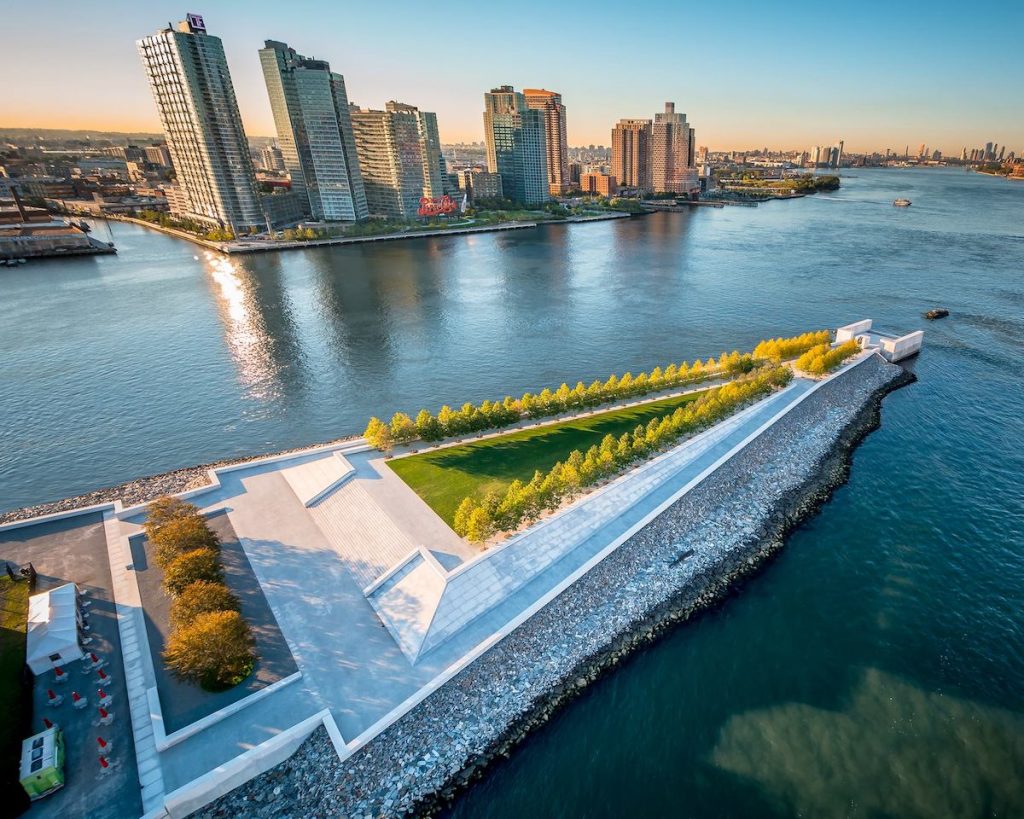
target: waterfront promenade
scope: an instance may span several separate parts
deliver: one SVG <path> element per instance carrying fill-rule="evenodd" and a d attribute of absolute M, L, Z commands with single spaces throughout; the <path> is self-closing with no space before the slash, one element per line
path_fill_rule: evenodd
<path fill-rule="evenodd" d="M 140 622 L 145 615 L 129 563 L 130 540 L 140 532 L 144 509 L 103 508 L 122 638 L 128 647 L 143 646 L 124 669 L 140 768 L 145 766 L 143 800 L 146 810 L 182 815 L 278 761 L 318 725 L 327 725 L 340 758 L 350 755 L 536 612 L 823 383 L 798 378 L 788 387 L 620 477 L 495 548 L 481 553 L 463 543 L 388 467 L 384 458 L 359 440 L 215 470 L 212 486 L 186 493 L 207 514 L 224 509 L 294 657 L 300 673 L 171 735 L 162 726 L 153 666 Z"/>
<path fill-rule="evenodd" d="M 416 229 L 365 236 L 342 236 L 319 239 L 289 241 L 281 239 L 260 238 L 256 237 L 223 242 L 209 240 L 182 230 L 163 226 L 149 221 L 125 215 L 109 214 L 99 218 L 132 223 L 182 239 L 209 249 L 232 255 L 362 244 L 374 242 L 387 242 L 411 239 L 480 234 L 534 228 L 542 224 L 551 225 L 564 225 L 627 218 L 632 214 L 616 211 L 610 211 L 606 213 L 540 221 L 514 221 L 446 228 L 428 229 Z"/>

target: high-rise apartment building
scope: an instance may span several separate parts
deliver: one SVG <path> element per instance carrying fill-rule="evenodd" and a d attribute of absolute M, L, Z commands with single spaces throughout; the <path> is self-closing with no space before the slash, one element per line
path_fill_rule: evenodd
<path fill-rule="evenodd" d="M 427 112 L 421 112 L 415 107 L 392 101 L 388 103 L 385 111 L 353 109 L 351 116 L 369 211 L 373 215 L 397 219 L 411 219 L 417 216 L 421 196 L 442 196 L 444 176 L 441 172 L 439 140 L 436 131 L 436 116 Z"/>
<path fill-rule="evenodd" d="M 137 41 L 137 45 L 157 107 L 177 180 L 187 198 L 187 215 L 198 220 L 231 228 L 233 232 L 265 225 L 265 219 L 256 189 L 252 161 L 237 104 L 222 43 L 219 38 L 208 34 L 202 16 L 190 14 L 176 29 L 168 28 Z"/>
<path fill-rule="evenodd" d="M 844 141 L 840 139 L 836 146 L 834 146 L 832 154 L 832 161 L 829 166 L 834 169 L 839 169 L 841 166 L 844 147 Z"/>
<path fill-rule="evenodd" d="M 696 170 L 694 152 L 694 131 L 687 122 L 685 114 L 677 113 L 673 102 L 665 102 L 665 112 L 656 114 L 652 128 L 651 147 L 651 188 L 655 193 L 668 192 L 690 196 L 699 191 L 699 181 Z"/>
<path fill-rule="evenodd" d="M 261 149 L 258 156 L 257 167 L 272 172 L 283 172 L 287 171 L 282 152 L 278 146 L 272 145 L 268 145 Z"/>
<path fill-rule="evenodd" d="M 279 148 L 292 182 L 292 189 L 308 214 L 318 221 L 356 221 L 369 216 L 353 132 L 344 77 L 330 70 L 329 62 L 303 56 L 282 42 L 267 40 L 259 53 L 277 132 Z"/>
<path fill-rule="evenodd" d="M 614 127 L 611 134 L 612 146 L 611 172 L 621 186 L 643 190 L 649 190 L 651 186 L 650 157 L 652 122 L 648 119 L 622 119 Z"/>
<path fill-rule="evenodd" d="M 568 162 L 568 154 L 565 106 L 559 93 L 541 89 L 524 89 L 522 93 L 528 108 L 539 111 L 543 115 L 545 135 L 547 171 L 550 195 L 557 196 L 564 193 L 570 188 Z"/>
<path fill-rule="evenodd" d="M 432 112 L 421 111 L 417 107 L 394 101 L 389 101 L 384 108 L 389 112 L 411 114 L 416 120 L 419 137 L 422 166 L 422 197 L 435 198 L 443 196 L 446 190 L 447 167 L 442 153 L 436 114 Z"/>
<path fill-rule="evenodd" d="M 484 127 L 487 151 L 488 171 L 501 174 L 504 197 L 530 206 L 541 204 L 549 200 L 550 196 L 544 116 L 541 111 L 529 108 L 522 94 L 507 85 L 496 88 L 485 94 Z"/>

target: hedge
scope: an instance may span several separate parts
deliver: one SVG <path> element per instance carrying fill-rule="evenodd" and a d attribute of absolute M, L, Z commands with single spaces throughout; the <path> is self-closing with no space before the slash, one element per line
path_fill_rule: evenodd
<path fill-rule="evenodd" d="M 214 611 L 200 614 L 187 626 L 176 628 L 168 639 L 164 654 L 166 665 L 180 677 L 197 681 L 205 688 L 212 690 L 222 690 L 243 681 L 252 672 L 256 659 L 253 638 L 249 627 L 238 611 Z"/>
<path fill-rule="evenodd" d="M 196 506 L 167 495 L 149 504 L 145 531 L 155 549 L 154 561 L 163 568 L 163 587 L 172 598 L 170 613 L 171 632 L 165 645 L 164 658 L 167 667 L 183 678 L 194 681 L 211 690 L 219 690 L 237 684 L 251 673 L 257 658 L 251 629 L 239 612 L 239 601 L 223 583 L 223 572 L 219 557 L 220 541 Z"/>
<path fill-rule="evenodd" d="M 190 625 L 199 615 L 215 611 L 239 611 L 239 601 L 225 585 L 207 580 L 197 580 L 185 586 L 171 602 L 170 619 L 172 629 Z"/>
<path fill-rule="evenodd" d="M 222 583 L 223 575 L 217 553 L 213 549 L 199 548 L 182 553 L 173 559 L 164 570 L 164 587 L 173 596 L 179 595 L 188 585 L 198 581 L 206 581 L 214 583 Z"/>

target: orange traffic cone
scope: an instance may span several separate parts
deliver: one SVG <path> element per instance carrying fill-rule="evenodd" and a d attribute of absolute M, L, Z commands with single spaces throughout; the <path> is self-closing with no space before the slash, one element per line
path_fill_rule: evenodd
<path fill-rule="evenodd" d="M 105 775 L 112 773 L 112 769 L 106 757 L 101 755 L 99 756 L 100 774 Z"/>
<path fill-rule="evenodd" d="M 64 697 L 55 693 L 51 688 L 47 690 L 48 697 L 48 701 L 49 705 L 54 706 L 59 706 L 63 701 Z"/>
<path fill-rule="evenodd" d="M 105 692 L 103 688 L 98 688 L 98 700 L 100 705 L 104 706 L 110 703 L 111 698 L 109 694 Z"/>
<path fill-rule="evenodd" d="M 105 755 L 109 753 L 111 749 L 111 743 L 107 741 L 101 736 L 97 737 L 98 750 L 101 755 L 101 759 Z"/>
<path fill-rule="evenodd" d="M 101 706 L 98 710 L 100 718 L 98 723 L 101 725 L 110 725 L 113 720 L 113 714 L 105 708 Z"/>
<path fill-rule="evenodd" d="M 74 708 L 79 709 L 85 708 L 88 704 L 88 699 L 81 697 L 76 691 L 72 691 L 72 703 Z"/>
<path fill-rule="evenodd" d="M 55 682 L 60 683 L 67 682 L 68 676 L 61 667 L 58 666 L 54 668 Z"/>

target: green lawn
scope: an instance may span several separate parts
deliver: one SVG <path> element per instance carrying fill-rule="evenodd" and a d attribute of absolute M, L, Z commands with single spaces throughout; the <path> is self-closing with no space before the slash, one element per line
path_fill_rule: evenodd
<path fill-rule="evenodd" d="M 497 437 L 391 460 L 388 465 L 451 526 L 458 504 L 469 495 L 481 498 L 492 489 L 503 489 L 515 479 L 529 481 L 536 469 L 545 472 L 576 449 L 584 451 L 610 434 L 617 437 L 654 417 L 662 417 L 706 392 L 702 391 L 541 427 L 513 432 Z"/>
<path fill-rule="evenodd" d="M 5 703 L 6 712 L 4 718 L 0 720 L 0 763 L 3 773 L 0 777 L 0 784 L 17 786 L 17 773 L 23 735 L 30 721 L 30 715 L 24 711 L 31 708 L 31 702 L 23 685 L 23 670 L 26 660 L 26 637 L 29 589 L 28 580 L 15 582 L 4 574 L 0 574 L 0 702 Z"/>

